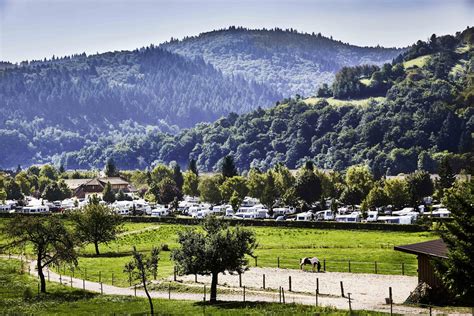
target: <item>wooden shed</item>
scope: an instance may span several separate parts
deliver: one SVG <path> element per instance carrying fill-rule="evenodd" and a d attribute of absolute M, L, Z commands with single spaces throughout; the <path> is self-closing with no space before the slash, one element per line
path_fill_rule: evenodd
<path fill-rule="evenodd" d="M 407 245 L 397 246 L 394 247 L 395 250 L 417 255 L 418 261 L 418 283 L 424 282 L 434 289 L 437 288 L 444 288 L 440 280 L 435 274 L 434 268 L 430 261 L 431 259 L 436 258 L 447 258 L 448 249 L 446 245 L 442 239 L 435 240 Z"/>

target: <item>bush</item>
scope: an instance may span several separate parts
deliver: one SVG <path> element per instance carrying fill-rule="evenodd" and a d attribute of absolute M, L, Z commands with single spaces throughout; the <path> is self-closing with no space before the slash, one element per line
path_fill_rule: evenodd
<path fill-rule="evenodd" d="M 168 244 L 162 244 L 161 249 L 163 251 L 170 251 Z"/>
<path fill-rule="evenodd" d="M 33 293 L 33 292 L 30 287 L 26 287 L 23 292 L 23 299 L 24 301 L 28 301 L 32 300 L 34 296 Z"/>

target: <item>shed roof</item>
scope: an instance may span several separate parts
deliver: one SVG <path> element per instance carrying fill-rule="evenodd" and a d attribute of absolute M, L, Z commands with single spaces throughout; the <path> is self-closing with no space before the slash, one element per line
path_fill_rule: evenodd
<path fill-rule="evenodd" d="M 447 254 L 448 250 L 447 246 L 442 239 L 433 240 L 419 243 L 412 244 L 399 246 L 395 246 L 394 249 L 395 250 L 417 255 L 422 254 L 428 255 L 434 257 L 447 258 Z"/>
<path fill-rule="evenodd" d="M 101 182 L 107 184 L 105 183 L 110 182 L 112 186 L 113 185 L 128 185 L 129 183 L 123 179 L 119 177 L 103 177 L 98 179 Z"/>

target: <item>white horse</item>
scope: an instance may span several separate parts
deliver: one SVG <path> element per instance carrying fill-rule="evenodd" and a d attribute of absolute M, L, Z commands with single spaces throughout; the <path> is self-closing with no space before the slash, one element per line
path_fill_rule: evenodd
<path fill-rule="evenodd" d="M 312 265 L 312 271 L 315 272 L 315 268 L 317 267 L 318 272 L 320 272 L 321 264 L 318 258 L 314 257 L 312 258 L 304 257 L 306 258 L 302 258 L 300 264 L 300 269 L 303 270 L 303 266 L 307 264 Z"/>

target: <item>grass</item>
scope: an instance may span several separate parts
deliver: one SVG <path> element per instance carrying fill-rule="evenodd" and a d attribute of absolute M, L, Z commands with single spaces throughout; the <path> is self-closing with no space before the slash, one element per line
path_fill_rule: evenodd
<path fill-rule="evenodd" d="M 37 281 L 32 277 L 24 274 L 20 274 L 18 270 L 19 264 L 18 260 L 8 260 L 0 259 L 0 314 L 64 315 L 85 315 L 120 314 L 143 315 L 148 312 L 148 303 L 146 299 L 133 297 L 101 295 L 71 288 L 53 283 L 47 283 L 47 294 L 37 295 Z M 219 302 L 215 305 L 200 302 L 154 299 L 155 312 L 160 315 L 194 315 L 198 314 L 221 315 L 311 315 L 319 314 L 349 315 L 349 311 L 337 310 L 327 307 L 316 307 L 293 304 L 289 304 L 238 302 Z M 382 313 L 363 311 L 354 311 L 350 315 L 383 315 Z"/>
<path fill-rule="evenodd" d="M 403 64 L 405 69 L 413 68 L 416 67 L 421 68 L 425 66 L 431 57 L 431 55 L 423 55 L 425 56 L 420 56 L 416 58 L 406 61 Z"/>
<path fill-rule="evenodd" d="M 369 105 L 371 102 L 375 102 L 379 103 L 384 101 L 386 97 L 374 97 L 362 99 L 346 100 L 336 99 L 332 97 L 328 98 L 313 97 L 302 100 L 306 103 L 310 105 L 314 105 L 318 102 L 324 100 L 326 100 L 330 105 L 335 106 L 341 106 L 348 105 L 365 107 Z"/>
<path fill-rule="evenodd" d="M 407 254 L 393 250 L 393 246 L 424 241 L 436 238 L 432 233 L 426 232 L 417 233 L 401 232 L 390 232 L 350 230 L 328 230 L 304 228 L 264 227 L 251 227 L 256 234 L 259 245 L 255 253 L 257 257 L 257 263 L 259 267 L 277 267 L 279 258 L 280 267 L 297 269 L 301 257 L 315 256 L 326 261 L 326 271 L 348 272 L 350 259 L 351 272 L 375 273 L 375 261 L 377 261 L 377 273 L 388 274 L 402 274 L 402 261 L 405 274 L 410 275 L 416 275 L 416 256 Z M 107 245 L 100 245 L 101 255 L 95 257 L 93 246 L 89 245 L 80 250 L 78 270 L 74 271 L 74 276 L 102 282 L 111 284 L 113 275 L 113 284 L 119 286 L 129 286 L 128 276 L 123 271 L 124 265 L 131 260 L 131 247 L 136 246 L 139 251 L 148 252 L 154 246 L 159 247 L 166 243 L 170 249 L 178 247 L 176 240 L 178 231 L 193 227 L 178 225 L 150 223 L 126 223 L 123 228 L 129 232 Z M 173 263 L 170 258 L 170 251 L 161 251 L 160 257 L 158 278 L 164 278 L 173 274 Z M 62 268 L 61 273 L 67 275 L 73 274 L 68 269 Z M 249 258 L 250 265 L 255 266 L 255 259 Z M 149 230 L 142 229 L 153 228 Z"/>

